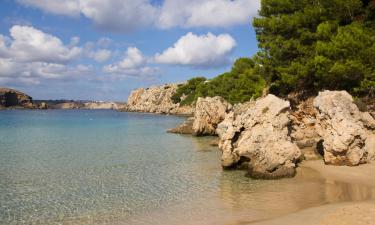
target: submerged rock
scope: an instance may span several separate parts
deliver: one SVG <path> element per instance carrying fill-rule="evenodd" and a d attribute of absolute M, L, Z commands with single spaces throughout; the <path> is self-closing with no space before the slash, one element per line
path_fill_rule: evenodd
<path fill-rule="evenodd" d="M 291 140 L 289 128 L 290 122 L 290 105 L 288 101 L 285 101 L 273 95 L 268 95 L 264 98 L 260 99 L 254 103 L 248 104 L 249 108 L 246 110 L 239 110 L 238 114 L 234 112 L 228 113 L 223 122 L 218 125 L 217 132 L 220 138 L 219 146 L 222 151 L 222 167 L 227 168 L 235 167 L 243 163 L 248 163 L 248 175 L 254 178 L 271 179 L 294 176 L 296 164 L 301 156 L 301 151 Z"/>
<path fill-rule="evenodd" d="M 193 127 L 194 117 L 189 117 L 180 125 L 175 128 L 170 129 L 166 132 L 170 133 L 187 134 L 193 134 Z"/>
<path fill-rule="evenodd" d="M 132 91 L 128 99 L 127 104 L 125 111 L 146 112 L 152 113 L 173 114 L 182 114 L 191 115 L 193 112 L 193 108 L 190 106 L 181 106 L 172 102 L 171 97 L 175 94 L 179 84 L 169 84 L 165 85 L 148 88 L 147 89 L 141 88 Z"/>
<path fill-rule="evenodd" d="M 218 124 L 223 121 L 226 115 L 233 107 L 221 97 L 214 97 L 198 98 L 196 105 L 194 116 L 194 120 L 193 127 L 194 135 L 200 136 L 201 135 L 216 135 L 216 129 Z"/>
<path fill-rule="evenodd" d="M 4 108 L 13 107 L 29 108 L 33 108 L 33 102 L 31 97 L 19 91 L 13 89 L 5 88 L 0 88 L 0 107 Z"/>
<path fill-rule="evenodd" d="M 314 99 L 314 106 L 318 109 L 317 120 L 317 124 L 316 128 L 318 133 L 322 137 L 324 153 L 324 159 L 326 164 L 354 166 L 367 161 L 368 152 L 366 149 L 366 142 L 367 136 L 365 127 L 363 123 L 363 119 L 362 114 L 354 103 L 352 96 L 345 91 L 326 91 L 318 93 L 320 94 Z"/>

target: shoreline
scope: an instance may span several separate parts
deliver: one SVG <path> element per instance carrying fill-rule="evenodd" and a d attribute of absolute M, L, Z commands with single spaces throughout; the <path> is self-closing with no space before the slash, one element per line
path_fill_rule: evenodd
<path fill-rule="evenodd" d="M 366 164 L 354 167 L 342 166 L 333 166 L 325 165 L 323 161 L 319 160 L 312 161 L 304 161 L 300 166 L 299 171 L 303 168 L 309 168 L 319 173 L 324 178 L 333 182 L 336 181 L 356 185 L 356 189 L 369 188 L 368 200 L 356 200 L 355 197 L 349 201 L 330 203 L 328 202 L 322 205 L 305 209 L 278 217 L 255 222 L 245 223 L 251 225 L 280 225 L 284 224 L 293 225 L 300 225 L 302 220 L 304 225 L 370 225 L 375 224 L 375 178 L 373 174 L 375 170 L 375 164 Z M 358 193 L 357 194 L 361 195 L 360 190 L 350 190 Z"/>

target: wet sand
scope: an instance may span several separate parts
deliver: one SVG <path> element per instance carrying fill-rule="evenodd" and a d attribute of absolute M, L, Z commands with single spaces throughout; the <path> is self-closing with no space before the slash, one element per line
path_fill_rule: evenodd
<path fill-rule="evenodd" d="M 346 190 L 352 193 L 354 197 L 353 201 L 349 201 L 338 203 L 326 204 L 324 205 L 303 210 L 277 218 L 248 224 L 261 225 L 281 225 L 285 224 L 292 225 L 363 225 L 375 225 L 375 202 L 374 198 L 375 194 L 375 163 L 362 165 L 357 167 L 343 167 L 323 165 L 325 164 L 321 161 L 307 161 L 302 164 L 299 170 L 303 170 L 305 168 L 310 168 L 320 173 L 321 176 L 328 180 L 343 182 L 354 185 L 355 186 L 350 186 L 353 190 Z M 369 200 L 362 201 L 358 201 L 354 198 L 363 197 L 364 192 L 360 191 L 361 187 L 365 188 L 369 188 L 370 192 L 368 194 Z M 353 189 L 353 187 L 360 188 L 357 190 Z"/>

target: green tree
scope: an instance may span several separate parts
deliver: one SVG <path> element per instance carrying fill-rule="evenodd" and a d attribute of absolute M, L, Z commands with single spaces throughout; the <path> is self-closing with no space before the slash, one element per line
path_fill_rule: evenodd
<path fill-rule="evenodd" d="M 263 66 L 261 73 L 270 86 L 270 91 L 276 94 L 286 94 L 292 91 L 308 90 L 315 92 L 322 89 L 344 89 L 356 94 L 367 94 L 373 87 L 375 66 L 372 60 L 374 56 L 375 30 L 374 18 L 375 0 L 333 0 L 329 1 L 321 0 L 261 0 L 260 18 L 255 18 L 253 22 L 257 34 L 260 50 L 257 56 L 257 63 Z"/>
<path fill-rule="evenodd" d="M 255 61 L 249 58 L 238 58 L 230 71 L 222 74 L 210 80 L 206 80 L 205 78 L 194 78 L 188 81 L 186 84 L 179 87 L 176 93 L 172 98 L 175 103 L 179 102 L 183 105 L 190 104 L 197 100 L 198 97 L 209 97 L 220 96 L 232 103 L 238 103 L 247 101 L 253 98 L 259 97 L 261 95 L 266 84 L 265 80 L 260 76 Z"/>

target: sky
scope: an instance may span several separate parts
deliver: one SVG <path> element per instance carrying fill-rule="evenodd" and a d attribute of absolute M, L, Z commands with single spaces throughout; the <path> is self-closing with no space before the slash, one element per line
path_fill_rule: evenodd
<path fill-rule="evenodd" d="M 193 77 L 200 76 L 211 78 L 229 70 L 235 59 L 241 57 L 250 57 L 258 51 L 254 28 L 251 25 L 252 18 L 257 15 L 261 0 L 0 0 L 0 87 L 8 87 L 20 90 L 37 99 L 59 99 L 125 101 L 131 91 L 136 88 L 169 83 L 183 82 Z"/>

